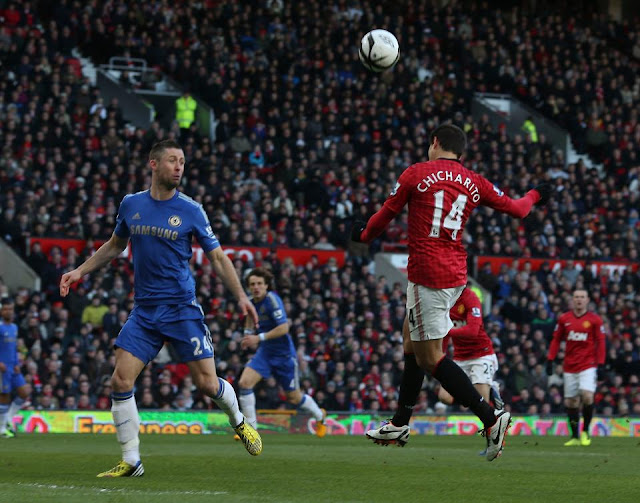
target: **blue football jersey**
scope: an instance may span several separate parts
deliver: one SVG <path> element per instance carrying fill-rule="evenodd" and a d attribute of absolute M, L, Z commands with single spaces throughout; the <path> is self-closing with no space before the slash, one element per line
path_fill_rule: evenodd
<path fill-rule="evenodd" d="M 282 324 L 287 322 L 287 318 L 283 303 L 280 297 L 275 292 L 269 291 L 263 300 L 257 302 L 252 299 L 254 305 L 259 317 L 259 331 L 265 333 Z M 295 349 L 289 333 L 285 335 L 274 339 L 266 340 L 260 343 L 260 347 L 264 347 L 268 354 L 272 356 L 282 356 L 295 355 Z"/>
<path fill-rule="evenodd" d="M 13 367 L 18 364 L 17 345 L 17 341 L 18 329 L 16 324 L 0 322 L 0 361 L 6 365 L 8 371 L 13 372 Z"/>
<path fill-rule="evenodd" d="M 120 205 L 114 232 L 118 237 L 130 239 L 133 254 L 135 301 L 138 305 L 184 304 L 193 302 L 195 298 L 195 283 L 189 265 L 192 254 L 192 239 L 194 235 L 204 251 L 208 252 L 220 246 L 202 206 L 191 198 L 177 191 L 174 197 L 165 201 L 159 201 L 152 198 L 148 190 L 125 196 Z"/>

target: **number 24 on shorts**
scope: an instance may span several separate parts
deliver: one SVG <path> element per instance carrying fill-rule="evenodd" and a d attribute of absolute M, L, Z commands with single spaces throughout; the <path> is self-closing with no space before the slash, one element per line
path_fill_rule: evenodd
<path fill-rule="evenodd" d="M 209 336 L 205 335 L 202 339 L 202 343 L 198 337 L 193 337 L 190 339 L 194 346 L 194 353 L 193 351 L 194 356 L 198 356 L 202 355 L 203 351 L 202 346 L 209 351 L 213 351 L 212 343 Z"/>

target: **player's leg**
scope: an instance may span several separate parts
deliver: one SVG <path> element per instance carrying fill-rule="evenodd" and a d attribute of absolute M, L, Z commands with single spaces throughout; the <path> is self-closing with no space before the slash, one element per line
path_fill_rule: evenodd
<path fill-rule="evenodd" d="M 580 404 L 579 387 L 579 373 L 570 373 L 564 372 L 564 389 L 565 405 L 571 436 L 570 440 L 563 445 L 568 446 L 580 446 L 579 431 L 579 408 Z"/>
<path fill-rule="evenodd" d="M 403 334 L 404 366 L 399 392 L 398 407 L 391 421 L 392 424 L 398 427 L 408 425 L 411 417 L 425 377 L 424 372 L 417 363 L 409 333 L 409 324 L 408 319 L 405 315 L 402 334 Z"/>
<path fill-rule="evenodd" d="M 326 418 L 326 410 L 319 407 L 317 403 L 313 397 L 307 394 L 303 394 L 298 388 L 290 391 L 285 391 L 287 396 L 287 401 L 299 409 L 311 415 L 316 421 L 316 435 L 320 438 L 326 437 L 327 429 L 324 422 Z"/>
<path fill-rule="evenodd" d="M 484 433 L 490 436 L 491 444 L 487 452 L 487 459 L 491 461 L 500 455 L 504 444 L 504 438 L 510 425 L 510 414 L 505 411 L 498 413 L 478 392 L 464 371 L 443 353 L 441 339 L 444 338 L 453 325 L 449 317 L 449 311 L 461 293 L 463 287 L 447 289 L 431 289 L 410 283 L 407 292 L 407 300 L 410 334 L 418 365 L 427 372 L 431 373 L 454 398 L 457 402 L 468 408 L 478 416 L 485 426 Z"/>
<path fill-rule="evenodd" d="M 115 368 L 111 378 L 112 394 L 112 406 L 111 410 L 116 430 L 117 438 L 122 450 L 122 461 L 110 470 L 100 473 L 97 477 L 134 477 L 144 475 L 144 468 L 140 459 L 139 440 L 140 420 L 133 389 L 136 379 L 146 364 L 156 356 L 163 344 L 163 337 L 153 329 L 153 323 L 139 315 L 145 310 L 136 307 L 121 330 L 115 342 Z"/>
<path fill-rule="evenodd" d="M 485 401 L 492 403 L 490 398 L 492 389 L 489 383 L 493 377 L 497 362 L 495 355 L 492 355 L 466 361 L 454 361 L 465 373 L 469 378 L 475 388 Z M 438 394 L 439 400 L 448 405 L 452 405 L 454 401 L 453 397 L 441 386 Z M 486 456 L 490 440 L 488 436 L 486 438 L 486 448 L 478 453 L 479 455 Z"/>
<path fill-rule="evenodd" d="M 287 358 L 280 358 L 274 361 L 272 367 L 274 376 L 287 395 L 287 401 L 299 409 L 308 413 L 316 420 L 316 435 L 321 438 L 325 436 L 327 431 L 324 421 L 326 417 L 326 411 L 320 408 L 314 399 L 309 394 L 304 394 L 300 391 L 297 358 L 295 354 Z"/>
<path fill-rule="evenodd" d="M 0 438 L 10 438 L 14 435 L 7 431 L 7 424 L 8 412 L 10 405 L 10 393 L 0 393 Z M 0 385 L 2 385 L 2 373 L 0 373 Z"/>
<path fill-rule="evenodd" d="M 246 420 L 253 428 L 257 429 L 256 399 L 254 392 L 254 387 L 262 380 L 263 376 L 248 365 L 244 369 L 239 380 L 239 400 L 240 408 Z"/>
<path fill-rule="evenodd" d="M 260 435 L 248 422 L 240 411 L 238 401 L 234 390 L 231 384 L 225 380 L 217 376 L 213 357 L 206 358 L 187 362 L 190 369 L 194 384 L 204 393 L 208 395 L 228 417 L 230 423 L 250 454 L 256 456 L 262 452 L 262 443 Z"/>
<path fill-rule="evenodd" d="M 403 337 L 404 365 L 399 391 L 398 406 L 392 420 L 384 422 L 379 428 L 367 431 L 366 436 L 378 444 L 384 445 L 393 444 L 404 446 L 409 439 L 410 431 L 409 422 L 423 383 L 425 375 L 423 370 L 418 366 L 409 334 L 408 318 L 405 316 L 402 333 Z"/>
<path fill-rule="evenodd" d="M 21 373 L 14 374 L 13 383 L 13 387 L 16 391 L 16 395 L 10 405 L 7 415 L 7 428 L 11 429 L 15 435 L 15 429 L 13 426 L 13 418 L 29 399 L 30 393 L 30 385 L 26 384 L 24 378 Z"/>
<path fill-rule="evenodd" d="M 504 408 L 504 402 L 501 396 L 500 391 L 500 385 L 498 381 L 493 381 L 491 385 L 490 392 L 490 402 L 494 408 L 500 410 Z"/>
<path fill-rule="evenodd" d="M 580 372 L 579 383 L 579 392 L 582 405 L 583 427 L 580 437 L 581 445 L 584 446 L 589 446 L 591 443 L 590 432 L 590 426 L 593 415 L 594 394 L 597 386 L 597 372 L 595 367 Z"/>
<path fill-rule="evenodd" d="M 135 381 L 146 364 L 140 359 L 122 348 L 116 348 L 116 362 L 114 372 L 111 378 L 112 393 L 111 397 L 112 401 L 111 411 L 116 429 L 117 438 L 122 450 L 122 462 L 113 469 L 97 475 L 101 477 L 141 476 L 145 473 L 141 463 L 139 445 L 139 436 L 140 420 L 133 389 Z"/>
<path fill-rule="evenodd" d="M 228 417 L 230 423 L 250 454 L 257 455 L 262 452 L 262 442 L 259 434 L 245 419 L 240 410 L 236 394 L 231 384 L 217 375 L 215 366 L 213 345 L 208 327 L 204 322 L 204 316 L 199 306 L 185 306 L 184 315 L 192 319 L 181 319 L 160 324 L 159 331 L 170 340 L 174 348 L 181 358 L 189 367 L 194 383 L 198 389 L 210 397 Z"/>

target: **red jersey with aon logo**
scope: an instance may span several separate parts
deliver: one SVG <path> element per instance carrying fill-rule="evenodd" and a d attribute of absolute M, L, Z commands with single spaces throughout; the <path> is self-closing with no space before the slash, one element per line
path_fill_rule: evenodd
<path fill-rule="evenodd" d="M 569 311 L 559 317 L 554 331 L 547 358 L 552 361 L 556 358 L 561 342 L 565 340 L 565 354 L 563 366 L 565 372 L 576 373 L 605 363 L 606 354 L 605 345 L 606 335 L 602 320 L 597 314 L 588 311 L 580 316 L 576 316 L 573 311 Z"/>

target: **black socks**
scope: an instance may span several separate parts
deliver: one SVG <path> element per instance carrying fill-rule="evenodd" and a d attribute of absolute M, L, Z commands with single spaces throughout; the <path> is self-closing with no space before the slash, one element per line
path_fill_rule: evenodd
<path fill-rule="evenodd" d="M 496 421 L 494 410 L 482 397 L 475 388 L 468 377 L 461 368 L 450 359 L 445 356 L 437 365 L 433 375 L 438 380 L 448 393 L 452 395 L 457 402 L 466 407 L 470 408 L 483 423 L 486 428 L 493 426 Z"/>
<path fill-rule="evenodd" d="M 393 425 L 398 426 L 408 425 L 424 379 L 424 372 L 418 365 L 414 354 L 410 354 L 404 353 L 404 369 L 399 391 L 398 408 L 391 421 Z"/>

